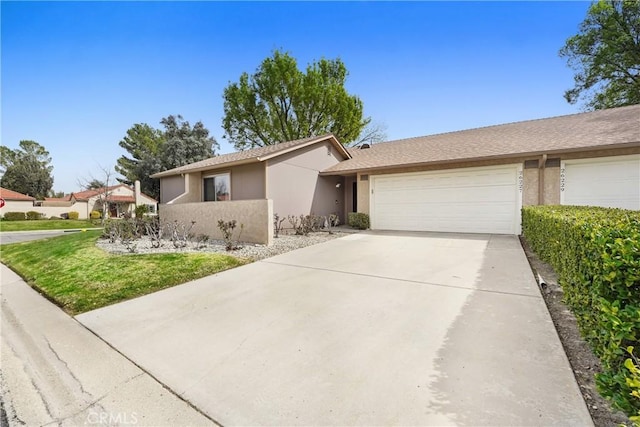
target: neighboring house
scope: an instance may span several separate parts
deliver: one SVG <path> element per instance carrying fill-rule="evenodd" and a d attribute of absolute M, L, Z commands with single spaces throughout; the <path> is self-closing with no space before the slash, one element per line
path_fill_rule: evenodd
<path fill-rule="evenodd" d="M 141 192 L 140 193 L 139 182 L 133 188 L 122 184 L 97 189 L 89 190 L 73 193 L 68 198 L 84 209 L 83 213 L 87 218 L 94 209 L 102 214 L 106 204 L 105 210 L 110 218 L 117 218 L 127 214 L 132 214 L 135 210 L 136 206 L 143 205 L 147 206 L 148 213 L 153 214 L 157 214 L 157 201 L 151 197 Z"/>
<path fill-rule="evenodd" d="M 0 193 L 7 203 L 0 211 L 0 215 L 6 212 L 23 212 L 34 211 L 39 212 L 45 217 L 61 217 L 72 211 L 78 212 L 80 219 L 88 219 L 92 210 L 96 210 L 102 213 L 102 204 L 107 202 L 107 211 L 110 217 L 117 217 L 134 212 L 136 205 L 146 205 L 150 214 L 157 214 L 157 201 L 151 197 L 140 192 L 138 182 L 134 188 L 122 184 L 94 190 L 89 190 L 73 193 L 62 198 L 47 198 L 40 200 L 5 189 L 1 189 Z"/>
<path fill-rule="evenodd" d="M 7 189 L 0 187 L 0 198 L 4 199 L 5 203 L 4 207 L 0 208 L 0 216 L 7 212 L 27 212 L 33 210 L 33 203 L 36 199 L 33 197 Z"/>
<path fill-rule="evenodd" d="M 520 232 L 520 210 L 523 205 L 550 204 L 591 205 L 640 209 L 640 105 L 513 123 L 376 144 L 357 149 L 344 149 L 332 135 L 309 138 L 220 156 L 153 175 L 161 180 L 161 210 L 171 218 L 213 223 L 219 219 L 235 219 L 246 224 L 257 219 L 266 230 L 248 238 L 257 241 L 270 242 L 271 215 L 308 214 L 327 215 L 335 212 L 344 220 L 348 212 L 362 212 L 371 215 L 371 229 L 516 234 Z"/>

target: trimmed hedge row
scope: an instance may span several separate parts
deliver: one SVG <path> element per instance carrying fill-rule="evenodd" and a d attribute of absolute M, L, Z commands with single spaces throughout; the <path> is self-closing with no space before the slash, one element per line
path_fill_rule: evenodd
<path fill-rule="evenodd" d="M 640 391 L 629 370 L 624 365 L 629 355 L 625 350 L 630 346 L 640 348 L 640 212 L 618 209 L 569 206 L 537 206 L 522 208 L 523 235 L 535 252 L 554 267 L 563 290 L 565 300 L 575 315 L 582 333 L 602 363 L 603 372 L 595 377 L 601 394 L 612 401 L 613 405 L 630 415 L 640 415 L 640 399 L 632 393 Z"/>

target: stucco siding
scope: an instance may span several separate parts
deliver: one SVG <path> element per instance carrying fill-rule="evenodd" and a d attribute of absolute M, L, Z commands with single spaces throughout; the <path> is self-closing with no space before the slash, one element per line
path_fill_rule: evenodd
<path fill-rule="evenodd" d="M 3 208 L 0 208 L 0 215 L 3 215 L 8 212 L 21 212 L 25 213 L 31 211 L 39 212 L 47 218 L 54 216 L 60 217 L 64 213 L 75 211 L 79 213 L 79 219 L 88 219 L 87 210 L 87 202 L 77 202 L 70 206 L 34 206 L 32 201 L 14 201 L 8 200 Z"/>
<path fill-rule="evenodd" d="M 160 179 L 160 203 L 166 203 L 174 199 L 184 193 L 185 189 L 185 180 L 184 176 L 178 175 Z"/>
<path fill-rule="evenodd" d="M 265 167 L 264 162 L 256 163 L 239 166 L 232 168 L 230 172 L 231 178 L 231 200 L 252 200 L 265 198 Z"/>
<path fill-rule="evenodd" d="M 538 203 L 539 168 L 525 168 L 523 171 L 523 197 L 522 201 L 524 206 L 537 205 Z"/>
<path fill-rule="evenodd" d="M 337 163 L 342 160 L 341 156 L 329 142 L 325 142 L 288 153 L 268 161 L 266 174 L 268 178 L 266 197 L 273 200 L 273 210 L 282 217 L 305 214 L 326 215 L 337 213 L 344 222 L 344 178 L 334 176 L 320 177 L 319 172 Z M 340 187 L 335 186 L 340 183 Z"/>
<path fill-rule="evenodd" d="M 273 235 L 273 206 L 271 200 L 256 200 L 231 201 L 219 202 L 203 202 L 168 204 L 161 204 L 160 209 L 160 218 L 162 222 L 169 222 L 178 221 L 184 224 L 188 224 L 192 221 L 196 221 L 191 231 L 195 235 L 204 234 L 214 239 L 221 239 L 222 235 L 216 223 L 221 219 L 225 221 L 236 220 L 238 224 L 232 236 L 235 240 L 240 232 L 240 224 L 244 224 L 240 240 L 244 242 L 257 243 L 268 245 L 272 243 Z"/>
<path fill-rule="evenodd" d="M 357 196 L 358 212 L 363 213 L 369 214 L 370 196 L 370 188 L 369 181 L 370 177 L 366 174 L 358 174 L 357 177 Z M 367 180 L 363 180 L 361 175 L 367 175 Z"/>
<path fill-rule="evenodd" d="M 560 204 L 560 167 L 546 167 L 544 171 L 544 193 L 543 204 L 548 205 L 556 205 Z"/>

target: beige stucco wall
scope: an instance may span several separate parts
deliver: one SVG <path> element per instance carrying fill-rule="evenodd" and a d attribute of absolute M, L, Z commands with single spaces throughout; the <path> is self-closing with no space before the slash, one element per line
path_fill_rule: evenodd
<path fill-rule="evenodd" d="M 523 170 L 523 191 L 522 200 L 523 206 L 538 205 L 538 192 L 539 172 L 538 168 L 529 168 Z"/>
<path fill-rule="evenodd" d="M 185 192 L 185 180 L 184 176 L 177 175 L 160 179 L 160 203 L 166 203 L 174 199 Z"/>
<path fill-rule="evenodd" d="M 543 204 L 548 205 L 556 205 L 560 204 L 560 167 L 546 167 L 544 171 L 544 188 L 543 192 L 544 196 Z"/>
<path fill-rule="evenodd" d="M 319 172 L 338 163 L 343 158 L 328 141 L 288 153 L 268 161 L 266 170 L 267 182 L 267 192 L 266 197 L 273 200 L 273 210 L 281 217 L 292 215 L 298 216 L 302 214 L 328 215 L 335 212 L 344 223 L 344 178 L 337 176 L 320 177 Z M 340 182 L 340 187 L 335 186 Z"/>
<path fill-rule="evenodd" d="M 265 166 L 263 162 L 258 163 L 253 163 L 232 168 L 230 172 L 231 180 L 231 200 L 252 200 L 265 198 Z"/>
<path fill-rule="evenodd" d="M 52 216 L 60 217 L 63 213 L 67 213 L 71 211 L 75 211 L 79 213 L 79 219 L 87 219 L 87 202 L 77 202 L 70 206 L 34 206 L 32 201 L 12 201 L 10 200 L 5 202 L 5 206 L 0 209 L 0 215 L 3 215 L 8 212 L 22 212 L 35 211 L 45 215 L 45 218 L 49 218 Z"/>
<path fill-rule="evenodd" d="M 191 231 L 196 235 L 204 234 L 216 239 L 222 238 L 217 222 L 221 219 L 225 221 L 236 220 L 238 225 L 234 232 L 233 239 L 237 238 L 240 228 L 240 224 L 245 224 L 239 240 L 245 242 L 258 243 L 271 245 L 273 237 L 273 205 L 271 200 L 256 200 L 231 201 L 219 202 L 203 202 L 168 204 L 161 204 L 160 209 L 160 218 L 162 222 L 172 222 L 176 220 L 188 225 L 191 221 L 197 221 Z"/>
<path fill-rule="evenodd" d="M 369 214 L 370 194 L 370 182 L 371 176 L 370 174 L 368 180 L 364 181 L 360 178 L 362 174 L 357 174 L 357 180 L 358 184 L 357 194 L 358 212 L 363 213 Z"/>

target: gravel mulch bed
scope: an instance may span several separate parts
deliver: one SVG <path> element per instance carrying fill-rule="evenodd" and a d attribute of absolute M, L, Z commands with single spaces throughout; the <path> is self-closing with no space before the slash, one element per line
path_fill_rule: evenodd
<path fill-rule="evenodd" d="M 312 232 L 308 236 L 290 235 L 281 235 L 273 240 L 273 244 L 269 246 L 249 243 L 242 243 L 240 248 L 232 251 L 226 251 L 224 242 L 220 240 L 212 240 L 205 244 L 200 246 L 195 242 L 189 242 L 185 248 L 176 248 L 170 240 L 164 240 L 160 248 L 153 248 L 150 240 L 146 235 L 135 242 L 135 252 L 130 251 L 127 247 L 119 241 L 112 243 L 107 239 L 100 239 L 97 243 L 98 247 L 110 253 L 135 255 L 136 254 L 171 253 L 221 253 L 253 260 L 259 260 L 308 246 L 317 244 L 348 235 L 348 233 L 336 232 L 330 234 L 326 232 Z"/>

